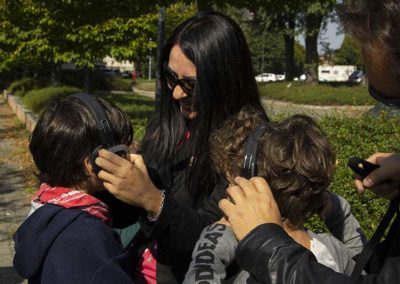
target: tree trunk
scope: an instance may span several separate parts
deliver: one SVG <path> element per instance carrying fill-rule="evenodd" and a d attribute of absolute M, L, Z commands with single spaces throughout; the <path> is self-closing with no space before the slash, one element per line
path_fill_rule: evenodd
<path fill-rule="evenodd" d="M 306 50 L 305 71 L 306 79 L 305 84 L 318 84 L 318 67 L 319 63 L 318 46 L 318 37 L 321 24 L 323 19 L 322 15 L 310 14 L 306 16 L 306 29 L 305 44 Z"/>
<path fill-rule="evenodd" d="M 137 77 L 138 78 L 142 78 L 143 76 L 142 66 L 142 62 L 140 58 L 139 57 L 136 61 L 135 59 L 135 69 Z"/>
<path fill-rule="evenodd" d="M 57 64 L 51 63 L 49 64 L 50 68 L 50 85 L 54 87 L 57 86 Z"/>
<path fill-rule="evenodd" d="M 28 68 L 27 64 L 24 64 L 22 70 L 22 78 L 24 78 L 28 77 L 29 72 L 29 68 Z"/>
<path fill-rule="evenodd" d="M 295 71 L 294 47 L 295 43 L 294 31 L 295 27 L 295 23 L 292 17 L 290 20 L 289 18 L 287 23 L 288 29 L 287 27 L 288 31 L 284 34 L 285 50 L 285 79 L 288 80 L 293 80 Z"/>
<path fill-rule="evenodd" d="M 90 86 L 89 76 L 89 72 L 87 67 L 84 67 L 83 70 L 84 81 L 83 86 L 85 91 L 88 92 L 89 92 Z"/>
<path fill-rule="evenodd" d="M 198 12 L 203 11 L 211 11 L 212 9 L 212 5 L 211 1 L 205 0 L 196 0 L 196 4 Z"/>
<path fill-rule="evenodd" d="M 165 7 L 161 7 L 159 11 L 158 28 L 157 48 L 156 67 L 157 65 L 156 72 L 156 94 L 155 107 L 156 111 L 159 109 L 161 100 L 162 90 L 161 76 L 160 72 L 161 68 L 162 53 L 164 44 L 165 22 Z"/>

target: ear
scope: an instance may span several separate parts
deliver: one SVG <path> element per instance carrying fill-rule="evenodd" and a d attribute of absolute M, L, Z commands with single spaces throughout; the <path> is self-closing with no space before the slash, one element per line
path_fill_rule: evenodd
<path fill-rule="evenodd" d="M 85 173 L 90 176 L 95 176 L 95 174 L 93 170 L 93 167 L 90 161 L 90 158 L 88 157 L 86 157 L 83 162 L 83 165 Z"/>

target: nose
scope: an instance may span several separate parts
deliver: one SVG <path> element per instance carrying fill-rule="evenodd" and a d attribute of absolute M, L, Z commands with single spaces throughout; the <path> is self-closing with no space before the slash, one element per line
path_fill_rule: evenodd
<path fill-rule="evenodd" d="M 179 85 L 176 85 L 173 91 L 173 97 L 175 100 L 179 100 L 184 98 L 188 96 L 187 95 Z"/>

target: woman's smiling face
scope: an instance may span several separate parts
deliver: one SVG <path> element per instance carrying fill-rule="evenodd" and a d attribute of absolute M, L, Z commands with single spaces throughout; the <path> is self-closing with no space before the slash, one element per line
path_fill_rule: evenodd
<path fill-rule="evenodd" d="M 179 79 L 192 79 L 196 78 L 196 66 L 187 58 L 178 45 L 175 45 L 171 50 L 169 58 L 168 67 L 176 76 Z M 180 110 L 183 116 L 188 119 L 192 119 L 196 117 L 197 112 L 193 111 L 193 105 L 192 98 L 191 94 L 187 94 L 178 83 L 175 87 L 171 88 L 173 98 L 179 103 Z"/>

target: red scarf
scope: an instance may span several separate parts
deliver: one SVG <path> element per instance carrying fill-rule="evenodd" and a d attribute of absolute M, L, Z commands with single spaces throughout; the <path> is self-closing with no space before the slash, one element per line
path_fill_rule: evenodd
<path fill-rule="evenodd" d="M 111 222 L 108 206 L 96 198 L 88 194 L 81 191 L 71 189 L 62 187 L 52 187 L 45 183 L 42 183 L 38 191 L 33 198 L 33 202 L 44 204 L 52 204 L 60 206 L 66 208 L 77 208 L 82 210 L 98 218 L 107 224 L 110 224 Z"/>

